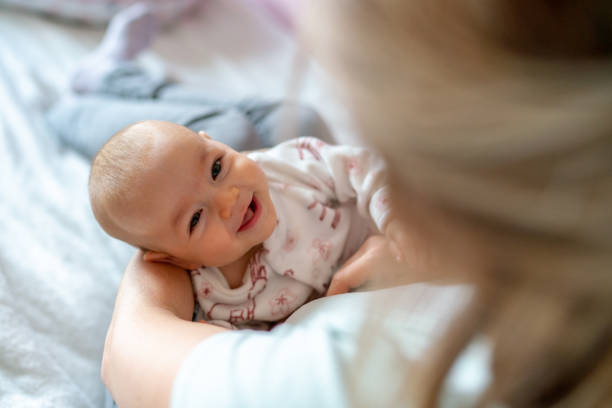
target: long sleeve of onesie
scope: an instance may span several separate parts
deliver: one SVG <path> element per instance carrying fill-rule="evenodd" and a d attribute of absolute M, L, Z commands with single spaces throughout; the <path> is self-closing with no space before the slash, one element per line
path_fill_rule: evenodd
<path fill-rule="evenodd" d="M 344 259 L 347 242 L 355 230 L 365 225 L 371 230 L 383 230 L 389 211 L 383 161 L 369 150 L 357 147 L 328 145 L 318 139 L 306 137 L 285 142 L 268 151 L 251 153 L 250 157 L 260 165 L 267 177 L 271 196 L 278 218 L 278 224 L 271 236 L 263 244 L 263 248 L 252 257 L 240 288 L 229 289 L 221 272 L 216 268 L 202 268 L 191 273 L 194 287 L 201 310 L 199 318 L 218 323 L 222 321 L 238 327 L 250 327 L 260 322 L 272 322 L 282 320 L 313 295 L 324 294 L 333 273 Z"/>
<path fill-rule="evenodd" d="M 285 189 L 293 187 L 311 190 L 313 208 L 320 204 L 354 204 L 364 220 L 369 218 L 375 223 L 378 230 L 382 232 L 389 212 L 388 199 L 388 191 L 385 178 L 386 173 L 384 161 L 371 150 L 360 147 L 327 144 L 318 139 L 309 136 L 288 141 L 268 151 L 254 153 L 250 156 L 263 167 L 270 184 L 279 186 Z"/>

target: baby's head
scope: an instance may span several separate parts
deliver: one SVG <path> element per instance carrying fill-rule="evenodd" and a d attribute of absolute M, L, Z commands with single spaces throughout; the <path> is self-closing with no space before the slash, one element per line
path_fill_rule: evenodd
<path fill-rule="evenodd" d="M 276 225 L 276 213 L 270 197 L 266 178 L 259 166 L 245 155 L 235 151 L 228 146 L 210 139 L 204 132 L 196 133 L 185 127 L 165 121 L 144 121 L 128 126 L 111 137 L 94 158 L 89 179 L 90 200 L 95 217 L 107 234 L 145 250 L 145 260 L 168 262 L 187 269 L 194 269 L 200 266 L 225 266 L 245 256 L 249 250 L 269 237 Z"/>

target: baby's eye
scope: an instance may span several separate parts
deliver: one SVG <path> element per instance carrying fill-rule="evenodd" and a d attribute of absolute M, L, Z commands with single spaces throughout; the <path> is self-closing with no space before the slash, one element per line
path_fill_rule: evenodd
<path fill-rule="evenodd" d="M 213 163 L 211 170 L 211 175 L 213 180 L 217 180 L 216 179 L 221 171 L 222 169 L 221 161 L 222 160 L 218 159 Z"/>
<path fill-rule="evenodd" d="M 200 210 L 193 214 L 192 219 L 191 217 L 189 232 L 191 233 L 195 227 L 198 223 L 199 222 L 202 211 L 201 208 Z"/>

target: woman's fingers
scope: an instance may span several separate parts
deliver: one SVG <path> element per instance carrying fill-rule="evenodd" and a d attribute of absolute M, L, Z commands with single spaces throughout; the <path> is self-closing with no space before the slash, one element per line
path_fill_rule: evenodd
<path fill-rule="evenodd" d="M 346 265 L 341 268 L 337 272 L 333 277 L 328 290 L 326 296 L 331 296 L 348 292 L 352 288 L 359 285 L 360 282 L 357 282 L 356 275 L 360 275 L 359 271 L 355 272 L 354 269 L 353 264 L 349 265 Z"/>
<path fill-rule="evenodd" d="M 348 292 L 350 290 L 360 286 L 366 281 L 367 270 L 362 266 L 363 262 L 356 261 L 349 264 L 346 264 L 337 271 L 332 280 L 326 296 L 331 296 Z"/>
<path fill-rule="evenodd" d="M 331 282 L 326 296 L 330 296 L 345 293 L 352 289 L 358 288 L 368 281 L 376 272 L 377 268 L 377 263 L 384 258 L 388 258 L 390 254 L 387 240 L 382 236 L 377 235 L 367 239 L 359 250 L 348 259 L 345 263 L 334 275 Z"/>

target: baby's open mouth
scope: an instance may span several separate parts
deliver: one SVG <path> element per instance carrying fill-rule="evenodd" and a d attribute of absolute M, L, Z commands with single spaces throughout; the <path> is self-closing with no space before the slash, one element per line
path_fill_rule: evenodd
<path fill-rule="evenodd" d="M 250 227 L 256 220 L 255 214 L 257 216 L 259 207 L 257 201 L 253 195 L 253 197 L 245 213 L 241 224 L 238 231 L 241 231 Z"/>

